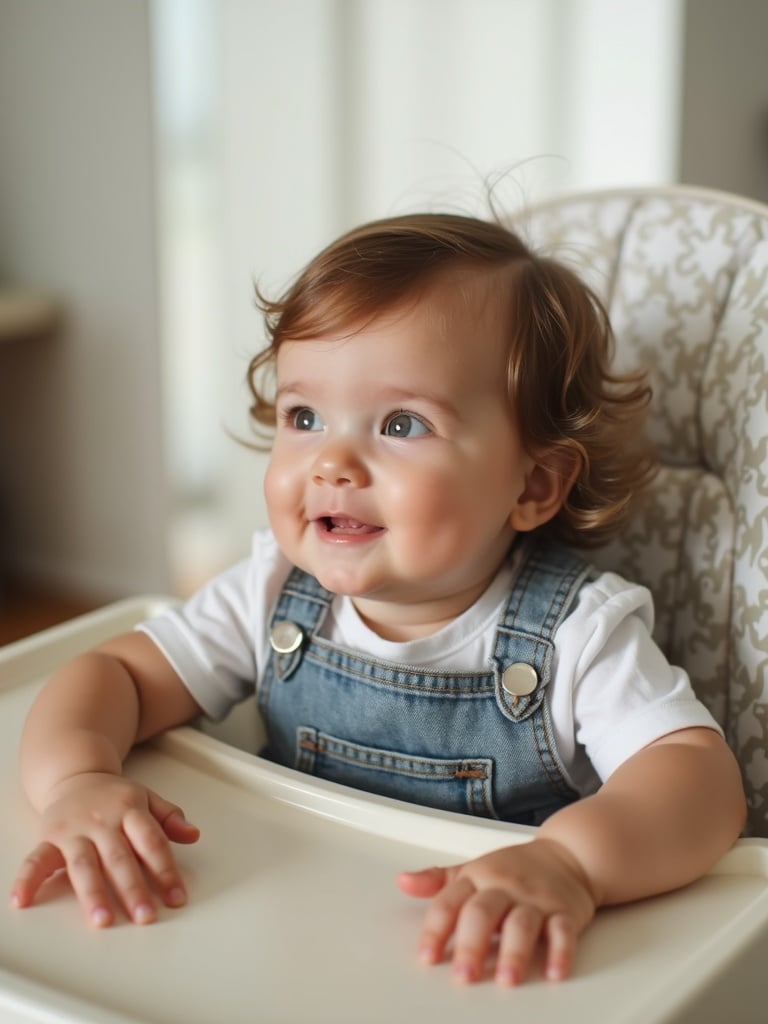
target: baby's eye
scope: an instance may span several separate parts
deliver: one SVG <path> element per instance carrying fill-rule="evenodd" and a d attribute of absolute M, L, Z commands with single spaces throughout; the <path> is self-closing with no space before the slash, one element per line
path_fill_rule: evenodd
<path fill-rule="evenodd" d="M 291 410 L 289 417 L 289 421 L 294 428 L 301 431 L 315 431 L 322 430 L 324 425 L 318 414 L 313 410 L 306 407 Z"/>
<path fill-rule="evenodd" d="M 382 431 L 384 435 L 401 438 L 429 435 L 430 430 L 426 423 L 413 413 L 399 412 L 389 417 L 385 422 Z"/>

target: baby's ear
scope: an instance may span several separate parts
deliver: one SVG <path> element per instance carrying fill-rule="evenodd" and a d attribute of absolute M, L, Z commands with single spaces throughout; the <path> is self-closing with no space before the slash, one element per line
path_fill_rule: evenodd
<path fill-rule="evenodd" d="M 510 514 L 509 520 L 512 527 L 517 531 L 530 531 L 546 523 L 555 517 L 565 502 L 579 472 L 579 467 L 576 461 L 562 459 L 556 464 L 545 465 L 541 463 L 534 463 L 525 478 L 525 486 Z"/>

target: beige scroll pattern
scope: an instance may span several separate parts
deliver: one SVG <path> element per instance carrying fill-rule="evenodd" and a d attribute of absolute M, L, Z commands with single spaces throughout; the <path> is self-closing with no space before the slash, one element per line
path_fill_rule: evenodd
<path fill-rule="evenodd" d="M 768 836 L 768 207 L 743 198 L 701 189 L 678 187 L 605 192 L 573 196 L 538 206 L 514 217 L 514 223 L 537 250 L 562 258 L 576 268 L 607 304 L 617 339 L 617 363 L 623 367 L 641 365 L 649 372 L 654 393 L 648 427 L 661 455 L 662 469 L 624 534 L 596 554 L 597 563 L 646 584 L 655 596 L 657 619 L 654 634 L 669 658 L 687 669 L 698 694 L 722 725 L 743 769 L 750 807 L 749 834 Z"/>

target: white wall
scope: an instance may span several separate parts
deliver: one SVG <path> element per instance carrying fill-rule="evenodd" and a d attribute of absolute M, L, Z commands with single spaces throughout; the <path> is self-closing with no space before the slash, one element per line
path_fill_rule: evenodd
<path fill-rule="evenodd" d="M 137 0 L 0 0 L 0 282 L 50 289 L 62 300 L 66 322 L 56 335 L 43 341 L 5 344 L 0 351 L 0 481 L 5 507 L 3 534 L 8 556 L 18 570 L 75 591 L 107 597 L 167 587 L 165 531 L 167 523 L 166 476 L 164 469 L 157 311 L 150 41 L 146 1 Z"/>
<path fill-rule="evenodd" d="M 679 180 L 682 75 L 686 58 L 684 32 L 684 3 L 679 0 L 569 0 L 558 7 L 562 15 L 561 33 L 564 37 L 558 102 L 561 123 L 558 141 L 569 167 L 563 182 L 570 190 L 629 184 L 663 184 Z M 720 0 L 726 7 L 732 0 Z"/>

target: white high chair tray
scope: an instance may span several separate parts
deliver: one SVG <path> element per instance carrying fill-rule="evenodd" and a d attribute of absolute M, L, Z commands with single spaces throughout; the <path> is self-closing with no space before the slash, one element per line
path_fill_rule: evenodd
<path fill-rule="evenodd" d="M 162 910 L 158 922 L 144 928 L 121 921 L 102 932 L 86 926 L 64 877 L 51 880 L 35 906 L 22 912 L 4 906 L 0 934 L 0 1022 L 195 1024 L 336 1022 L 433 1021 L 574 1021 L 722 1023 L 762 1021 L 767 999 L 764 978 L 768 941 L 768 842 L 744 840 L 707 877 L 681 892 L 600 913 L 579 946 L 574 977 L 564 984 L 548 983 L 539 976 L 519 988 L 501 991 L 490 979 L 464 988 L 453 983 L 449 963 L 429 968 L 418 965 L 415 947 L 425 904 L 400 894 L 394 883 L 397 870 L 457 861 L 504 844 L 529 839 L 533 830 L 434 812 L 331 785 L 270 764 L 192 728 L 179 729 L 131 756 L 128 771 L 182 806 L 203 833 L 198 845 L 176 849 L 189 889 L 189 905 L 179 911 Z M 115 605 L 0 650 L 1 874 L 6 890 L 35 836 L 36 820 L 19 787 L 16 760 L 21 723 L 36 689 L 56 666 L 77 652 L 155 612 L 157 602 L 142 600 Z"/>

